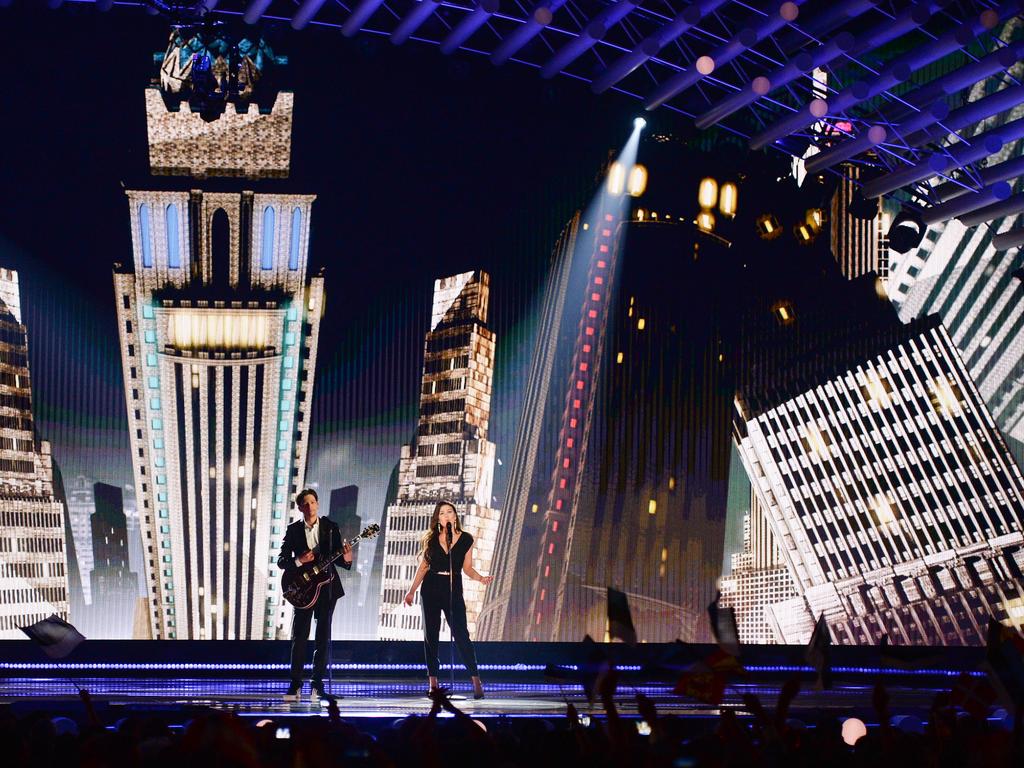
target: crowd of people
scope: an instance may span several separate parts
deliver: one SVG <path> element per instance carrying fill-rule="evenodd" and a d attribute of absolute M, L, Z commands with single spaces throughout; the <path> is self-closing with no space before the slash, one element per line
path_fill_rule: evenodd
<path fill-rule="evenodd" d="M 475 720 L 452 704 L 443 688 L 434 693 L 430 714 L 405 717 L 369 731 L 343 719 L 333 701 L 327 715 L 258 720 L 212 710 L 194 712 L 184 727 L 170 728 L 167 718 L 154 715 L 129 716 L 113 724 L 102 723 L 84 691 L 85 715 L 79 721 L 39 712 L 19 718 L 8 708 L 0 708 L 0 734 L 5 766 L 40 768 L 214 768 L 354 768 L 360 766 L 485 766 L 495 768 L 526 766 L 649 766 L 657 768 L 787 766 L 940 768 L 1018 767 L 1024 764 L 1024 749 L 1019 716 L 1014 727 L 952 707 L 946 694 L 939 694 L 928 717 L 915 728 L 894 727 L 885 690 L 877 686 L 873 699 L 877 724 L 851 746 L 844 740 L 840 718 L 823 711 L 813 721 L 801 710 L 802 721 L 790 717 L 789 708 L 800 687 L 794 680 L 783 687 L 772 710 L 751 694 L 744 697 L 743 708 L 723 708 L 717 718 L 691 718 L 660 715 L 653 701 L 641 694 L 635 698 L 640 719 L 621 715 L 616 705 L 614 676 L 599 689 L 592 718 L 582 717 L 570 702 L 563 717 Z"/>

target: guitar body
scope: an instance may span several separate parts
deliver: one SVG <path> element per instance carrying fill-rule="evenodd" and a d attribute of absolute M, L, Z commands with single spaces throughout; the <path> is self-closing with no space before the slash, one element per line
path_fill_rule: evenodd
<path fill-rule="evenodd" d="M 328 587 L 335 574 L 333 562 L 342 555 L 340 551 L 329 559 L 317 559 L 312 562 L 284 572 L 281 579 L 281 587 L 283 598 L 297 609 L 308 609 L 315 605 L 325 587 Z M 348 543 L 353 549 L 361 541 L 372 539 L 378 534 L 380 529 L 378 524 L 374 523 L 365 528 L 361 533 Z"/>
<path fill-rule="evenodd" d="M 284 599 L 297 608 L 303 609 L 310 608 L 315 604 L 322 590 L 329 585 L 333 577 L 334 566 L 332 564 L 324 565 L 318 561 L 314 561 L 282 575 L 281 587 Z"/>

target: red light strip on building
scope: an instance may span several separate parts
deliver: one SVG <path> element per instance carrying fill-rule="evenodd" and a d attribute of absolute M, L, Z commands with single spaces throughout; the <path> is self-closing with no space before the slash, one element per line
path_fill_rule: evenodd
<path fill-rule="evenodd" d="M 569 383 L 562 419 L 558 449 L 548 498 L 537 573 L 534 584 L 533 620 L 527 628 L 527 638 L 531 640 L 554 640 L 558 631 L 557 616 L 564 592 L 568 553 L 575 519 L 579 479 L 592 417 L 600 352 L 606 327 L 611 294 L 612 272 L 616 255 L 613 233 L 618 222 L 612 213 L 601 212 L 602 227 L 596 232 L 573 357 L 573 376 Z"/>

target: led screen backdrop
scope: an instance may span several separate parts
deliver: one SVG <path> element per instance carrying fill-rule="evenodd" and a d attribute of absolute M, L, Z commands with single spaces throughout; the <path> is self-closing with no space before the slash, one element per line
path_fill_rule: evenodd
<path fill-rule="evenodd" d="M 288 637 L 289 609 L 281 599 L 276 557 L 298 488 L 311 487 L 346 536 L 378 522 L 382 535 L 360 547 L 335 619 L 336 639 L 420 639 L 419 609 L 401 604 L 416 567 L 419 539 L 437 499 L 453 500 L 477 542 L 474 565 L 496 581 L 466 588 L 471 634 L 482 640 L 572 641 L 607 637 L 605 589 L 625 591 L 640 640 L 707 642 L 706 607 L 718 591 L 735 610 L 743 642 L 805 643 L 822 613 L 837 643 L 979 644 L 989 615 L 1019 627 L 1024 621 L 1024 483 L 1021 476 L 1021 289 L 1011 256 L 993 250 L 989 237 L 951 223 L 905 254 L 889 252 L 886 209 L 851 211 L 860 171 L 851 165 L 821 183 L 769 154 L 743 155 L 728 136 L 686 137 L 655 123 L 620 155 L 632 114 L 614 105 L 596 118 L 585 93 L 506 83 L 501 94 L 478 97 L 483 73 L 455 67 L 452 85 L 413 88 L 397 73 L 351 78 L 339 93 L 323 47 L 286 62 L 277 39 L 172 33 L 153 23 L 103 82 L 110 102 L 101 109 L 72 81 L 54 98 L 44 73 L 6 85 L 14 101 L 48 117 L 11 162 L 2 195 L 10 215 L 0 229 L 0 638 L 52 612 L 67 616 L 91 638 L 268 639 Z M 634 148 L 650 179 L 635 199 L 624 187 Z M 370 72 L 381 54 L 371 46 L 331 67 Z M 197 66 L 204 58 L 237 74 L 230 88 Z M 32 43 L 4 31 L 6 57 L 25 56 Z M 428 131 L 411 119 L 444 108 L 448 117 Z M 151 69 L 145 53 L 158 39 L 168 41 Z"/>

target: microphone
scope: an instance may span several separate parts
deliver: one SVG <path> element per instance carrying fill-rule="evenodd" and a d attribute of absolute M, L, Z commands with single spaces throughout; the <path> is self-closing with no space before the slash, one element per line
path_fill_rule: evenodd
<path fill-rule="evenodd" d="M 449 546 L 452 539 L 453 534 L 452 531 L 452 525 L 450 522 L 445 524 L 447 541 L 449 542 Z"/>

